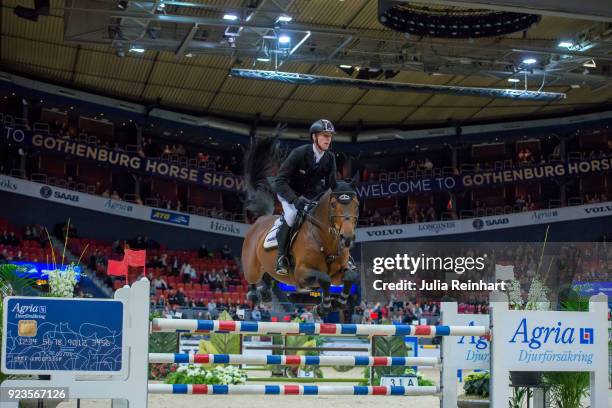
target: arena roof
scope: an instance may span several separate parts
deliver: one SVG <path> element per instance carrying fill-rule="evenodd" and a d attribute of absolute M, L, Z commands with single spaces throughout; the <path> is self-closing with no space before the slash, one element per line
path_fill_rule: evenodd
<path fill-rule="evenodd" d="M 116 1 L 82 0 L 51 0 L 49 15 L 42 15 L 34 22 L 16 16 L 13 11 L 16 6 L 32 7 L 32 1 L 4 0 L 1 10 L 0 69 L 15 74 L 144 104 L 247 121 L 255 120 L 301 124 L 324 116 L 344 127 L 396 126 L 434 126 L 497 119 L 509 120 L 559 112 L 564 113 L 603 106 L 611 102 L 612 23 L 544 15 L 539 23 L 526 31 L 493 38 L 469 39 L 437 39 L 409 36 L 387 29 L 378 22 L 378 2 L 374 0 L 245 0 L 176 2 L 172 1 L 126 2 L 126 10 L 119 10 Z M 278 70 L 334 77 L 350 78 L 338 65 L 381 71 L 378 80 L 390 82 L 494 88 L 522 88 L 526 72 L 530 90 L 567 93 L 567 99 L 555 101 L 522 101 L 482 97 L 360 89 L 353 87 L 311 86 L 247 80 L 228 76 L 230 68 L 272 70 L 275 63 L 257 61 L 263 54 L 273 54 L 274 43 L 283 32 L 291 33 L 293 46 L 304 40 L 291 55 L 280 59 Z M 276 21 L 281 13 L 292 17 L 292 21 L 279 25 Z M 225 14 L 237 14 L 238 23 L 222 19 Z M 528 67 L 523 64 L 524 58 L 533 58 L 537 61 Z M 559 47 L 560 41 L 570 41 L 574 47 Z M 507 82 L 510 77 L 522 82 Z M 382 74 L 392 72 L 387 80 Z"/>

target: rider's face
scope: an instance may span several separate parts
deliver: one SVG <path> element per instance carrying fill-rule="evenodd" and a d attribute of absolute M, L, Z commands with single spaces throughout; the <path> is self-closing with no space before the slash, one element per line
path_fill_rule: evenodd
<path fill-rule="evenodd" d="M 321 150 L 326 151 L 328 150 L 331 144 L 332 138 L 332 133 L 330 132 L 320 132 L 315 134 L 315 136 L 318 146 Z"/>

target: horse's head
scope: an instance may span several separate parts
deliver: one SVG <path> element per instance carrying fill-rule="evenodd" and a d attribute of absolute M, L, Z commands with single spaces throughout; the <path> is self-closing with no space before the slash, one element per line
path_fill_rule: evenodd
<path fill-rule="evenodd" d="M 347 248 L 352 247 L 355 237 L 355 233 L 359 210 L 359 203 L 357 198 L 357 194 L 351 184 L 343 181 L 338 181 L 335 189 L 331 192 L 329 205 L 330 223 L 330 227 L 334 228 L 338 233 L 341 241 L 341 245 Z"/>

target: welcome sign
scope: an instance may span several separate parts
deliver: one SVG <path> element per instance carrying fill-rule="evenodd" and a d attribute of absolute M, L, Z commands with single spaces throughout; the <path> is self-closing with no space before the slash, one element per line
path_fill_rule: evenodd
<path fill-rule="evenodd" d="M 9 127 L 5 127 L 0 138 L 3 143 L 17 144 L 32 147 L 44 151 L 76 157 L 97 163 L 138 172 L 149 175 L 197 184 L 210 188 L 240 193 L 246 190 L 243 178 L 230 173 L 217 172 L 201 169 L 196 169 L 151 158 L 142 157 L 136 153 L 123 151 L 118 151 L 101 146 L 78 142 L 73 140 L 60 138 L 53 135 L 44 135 L 26 130 Z"/>

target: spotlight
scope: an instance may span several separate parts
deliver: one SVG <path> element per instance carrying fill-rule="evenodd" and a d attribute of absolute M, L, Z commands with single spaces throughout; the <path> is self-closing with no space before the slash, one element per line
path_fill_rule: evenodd
<path fill-rule="evenodd" d="M 145 49 L 141 47 L 134 46 L 129 49 L 130 52 L 143 53 L 145 52 Z"/>
<path fill-rule="evenodd" d="M 291 42 L 291 38 L 289 36 L 285 35 L 281 35 L 278 39 L 279 44 L 289 44 Z"/>
<path fill-rule="evenodd" d="M 596 63 L 593 58 L 588 61 L 583 63 L 583 67 L 592 68 L 596 68 Z"/>
<path fill-rule="evenodd" d="M 341 70 L 349 76 L 352 76 L 355 71 L 355 68 L 352 66 L 343 64 L 338 66 Z"/>
<path fill-rule="evenodd" d="M 560 43 L 559 41 L 558 47 L 563 48 L 570 48 L 574 46 L 573 42 L 569 41 L 561 41 Z"/>
<path fill-rule="evenodd" d="M 270 62 L 271 58 L 266 56 L 262 56 L 257 58 L 257 61 L 262 62 Z"/>
<path fill-rule="evenodd" d="M 522 64 L 530 65 L 534 64 L 538 61 L 536 59 L 532 58 L 527 58 L 522 61 L 524 63 Z"/>
<path fill-rule="evenodd" d="M 118 0 L 116 4 L 117 9 L 124 11 L 125 10 L 128 8 L 128 1 L 124 0 Z"/>
<path fill-rule="evenodd" d="M 507 81 L 512 83 L 516 83 L 520 82 L 520 80 L 516 78 L 508 78 L 508 80 Z"/>
<path fill-rule="evenodd" d="M 238 16 L 234 14 L 226 14 L 223 16 L 223 20 L 230 21 L 236 21 L 238 20 Z"/>
<path fill-rule="evenodd" d="M 287 15 L 281 15 L 277 18 L 276 22 L 281 23 L 288 23 L 292 21 L 292 17 Z"/>

